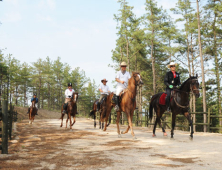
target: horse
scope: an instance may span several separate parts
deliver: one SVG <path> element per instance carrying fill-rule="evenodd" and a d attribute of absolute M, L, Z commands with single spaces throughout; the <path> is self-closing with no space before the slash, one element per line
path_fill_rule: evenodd
<path fill-rule="evenodd" d="M 105 116 L 102 115 L 105 115 L 107 106 L 107 104 L 110 102 L 106 99 L 108 99 L 109 95 L 107 95 L 105 101 L 103 101 L 100 107 L 100 110 L 98 111 L 100 115 L 99 124 L 99 129 L 104 129 L 104 120 Z M 90 113 L 90 116 L 93 116 L 94 120 L 94 128 L 96 128 L 96 121 L 97 105 L 99 100 L 98 99 L 94 101 L 92 109 Z M 109 117 L 109 123 L 105 126 L 108 127 L 110 125 L 111 121 L 111 114 Z M 107 124 L 107 121 L 106 122 Z"/>
<path fill-rule="evenodd" d="M 189 105 L 189 96 L 190 92 L 194 93 L 195 97 L 199 98 L 200 94 L 199 92 L 199 88 L 198 75 L 194 76 L 190 76 L 178 89 L 174 88 L 172 92 L 170 104 L 170 106 L 172 113 L 172 121 L 171 138 L 173 138 L 174 132 L 176 115 L 180 113 L 184 115 L 187 119 L 189 122 L 190 130 L 191 128 L 190 134 L 190 138 L 193 139 L 193 123 L 191 119 L 190 115 L 188 111 Z M 151 136 L 155 137 L 156 136 L 155 131 L 157 122 L 162 129 L 162 131 L 164 136 L 167 136 L 167 134 L 161 123 L 161 118 L 163 113 L 167 110 L 167 106 L 166 105 L 162 105 L 159 103 L 161 95 L 165 94 L 162 92 L 152 96 L 150 103 L 149 110 L 149 116 L 150 120 L 152 120 L 153 114 L 153 107 L 155 111 L 157 116 L 155 122 L 153 130 L 153 135 Z"/>
<path fill-rule="evenodd" d="M 139 85 L 143 84 L 142 78 L 139 72 L 132 72 L 132 76 L 131 77 L 128 81 L 128 87 L 122 92 L 122 96 L 120 93 L 121 98 L 119 111 L 117 111 L 117 121 L 116 119 L 118 137 L 120 138 L 122 133 L 123 134 L 128 133 L 129 129 L 131 129 L 131 134 L 134 140 L 135 138 L 136 140 L 135 133 L 134 135 L 132 124 L 133 114 L 136 107 L 136 99 L 135 101 L 136 95 L 136 90 Z M 127 116 L 129 125 L 128 126 L 125 132 L 122 131 L 120 134 L 120 130 L 119 123 L 121 113 L 123 110 Z M 109 116 L 112 108 L 113 107 L 117 104 L 110 102 L 107 108 L 106 115 L 106 122 Z M 110 93 L 110 98 L 106 99 L 111 101 L 114 95 L 114 93 L 112 93 L 111 95 Z M 104 131 L 106 130 L 106 123 L 105 124 Z"/>
<path fill-rule="evenodd" d="M 66 127 L 67 129 L 68 120 L 70 120 L 70 129 L 72 129 L 72 127 L 76 121 L 75 118 L 77 111 L 77 107 L 76 103 L 78 98 L 78 94 L 79 93 L 75 92 L 68 102 L 67 110 L 67 114 Z M 65 114 L 62 113 L 63 109 L 63 105 L 62 104 L 61 113 L 61 123 L 60 127 L 64 126 L 63 125 L 63 118 Z M 73 117 L 73 124 L 71 118 L 71 117 Z"/>
<path fill-rule="evenodd" d="M 37 110 L 36 106 L 35 108 L 36 98 L 34 98 L 32 102 L 32 103 L 29 114 L 29 124 L 33 124 L 32 123 L 34 120 Z"/>

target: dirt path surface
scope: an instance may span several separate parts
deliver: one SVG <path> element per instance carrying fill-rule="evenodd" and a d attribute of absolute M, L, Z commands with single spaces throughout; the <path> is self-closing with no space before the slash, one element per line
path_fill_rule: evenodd
<path fill-rule="evenodd" d="M 97 128 L 93 129 L 93 119 L 77 118 L 77 121 L 72 130 L 68 129 L 64 127 L 60 128 L 60 120 L 56 119 L 37 119 L 32 125 L 28 124 L 28 120 L 23 120 L 15 125 L 16 130 L 15 137 L 9 144 L 9 155 L 0 154 L 0 169 L 19 169 L 17 170 L 31 169 L 35 170 L 42 169 L 64 169 L 68 170 L 77 169 L 101 169 L 105 170 L 146 169 L 187 169 L 222 169 L 221 155 L 222 153 L 222 135 L 218 134 L 199 133 L 195 133 L 193 142 L 189 138 L 189 133 L 180 131 L 175 131 L 175 139 L 171 140 L 170 137 L 163 137 L 161 132 L 157 129 L 157 137 L 153 138 L 150 129 L 144 127 L 140 128 L 138 127 L 134 128 L 137 139 L 133 141 L 130 133 L 123 135 L 121 139 L 117 137 L 116 129 L 116 125 L 110 125 L 105 133 Z M 121 126 L 122 131 L 126 129 L 126 126 Z"/>

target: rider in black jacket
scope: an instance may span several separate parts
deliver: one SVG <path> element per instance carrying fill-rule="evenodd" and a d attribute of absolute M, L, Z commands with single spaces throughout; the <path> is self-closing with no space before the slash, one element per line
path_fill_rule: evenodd
<path fill-rule="evenodd" d="M 176 72 L 175 69 L 176 71 L 176 66 L 177 64 L 173 62 L 169 62 L 171 63 L 166 67 L 170 68 L 170 71 L 166 73 L 164 80 L 164 84 L 166 85 L 166 91 L 167 95 L 165 100 L 166 100 L 167 111 L 171 110 L 170 109 L 170 101 L 171 91 L 172 91 L 174 86 L 179 86 L 181 85 L 179 73 Z"/>

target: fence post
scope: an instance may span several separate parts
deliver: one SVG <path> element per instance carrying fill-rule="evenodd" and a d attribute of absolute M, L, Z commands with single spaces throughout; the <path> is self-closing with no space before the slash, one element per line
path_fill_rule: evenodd
<path fill-rule="evenodd" d="M 208 132 L 210 132 L 210 108 L 208 108 Z"/>
<path fill-rule="evenodd" d="M 8 154 L 8 104 L 7 100 L 3 100 L 2 105 L 2 154 Z"/>

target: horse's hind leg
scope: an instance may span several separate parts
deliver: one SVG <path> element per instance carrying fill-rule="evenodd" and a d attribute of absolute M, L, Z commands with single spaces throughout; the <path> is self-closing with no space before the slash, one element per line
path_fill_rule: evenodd
<path fill-rule="evenodd" d="M 94 113 L 94 128 L 96 128 L 96 115 Z"/>
<path fill-rule="evenodd" d="M 190 114 L 187 112 L 185 112 L 184 115 L 187 119 L 189 121 L 190 131 L 190 138 L 193 139 L 193 132 L 194 134 L 193 127 L 193 122 L 192 122 Z"/>
<path fill-rule="evenodd" d="M 167 132 L 166 134 L 164 127 L 162 125 L 161 120 L 160 118 L 158 122 L 159 125 L 162 129 L 163 135 L 166 136 L 167 136 Z"/>

